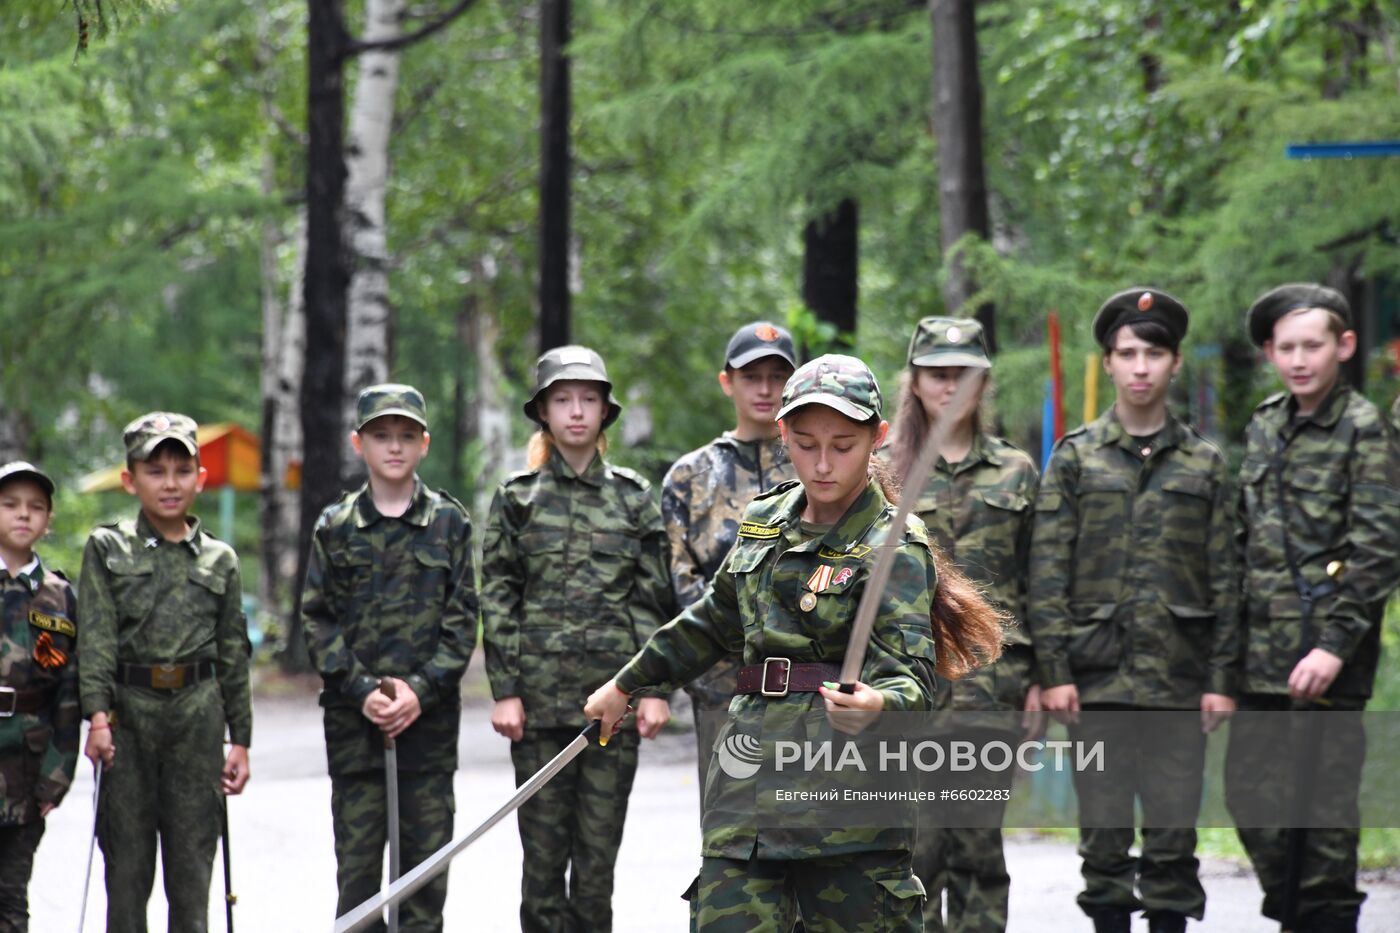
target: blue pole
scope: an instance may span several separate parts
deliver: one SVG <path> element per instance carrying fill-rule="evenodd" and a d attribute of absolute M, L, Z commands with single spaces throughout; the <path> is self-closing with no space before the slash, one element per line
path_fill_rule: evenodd
<path fill-rule="evenodd" d="M 1054 419 L 1053 384 L 1051 380 L 1047 380 L 1045 384 L 1045 393 L 1043 407 L 1042 430 L 1042 473 L 1047 470 L 1055 440 L 1054 433 L 1055 426 Z"/>
<path fill-rule="evenodd" d="M 1400 140 L 1377 140 L 1375 141 L 1360 141 L 1321 143 L 1301 143 L 1291 144 L 1286 147 L 1286 155 L 1288 159 L 1350 158 L 1400 156 Z"/>

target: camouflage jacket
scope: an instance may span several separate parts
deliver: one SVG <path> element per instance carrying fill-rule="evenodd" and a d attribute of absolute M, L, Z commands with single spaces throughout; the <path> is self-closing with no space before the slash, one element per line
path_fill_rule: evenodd
<path fill-rule="evenodd" d="M 1310 417 L 1294 422 L 1295 406 L 1286 392 L 1271 397 L 1259 406 L 1246 431 L 1246 453 L 1240 474 L 1239 515 L 1236 537 L 1245 584 L 1245 690 L 1254 693 L 1287 694 L 1287 678 L 1303 652 L 1302 604 L 1292 578 L 1284 545 L 1284 528 L 1304 579 L 1314 587 L 1328 581 L 1327 566 L 1336 560 L 1342 563 L 1335 594 L 1318 602 L 1313 613 L 1311 642 L 1347 661 L 1329 692 L 1336 697 L 1369 697 L 1378 661 L 1383 606 L 1400 573 L 1400 456 L 1394 433 L 1376 407 L 1348 387 L 1340 386 Z M 1286 489 L 1286 505 L 1280 501 L 1280 477 Z"/>
<path fill-rule="evenodd" d="M 250 645 L 241 602 L 241 580 L 237 555 L 231 547 L 203 531 L 198 518 L 188 517 L 189 532 L 181 542 L 166 541 L 139 512 L 136 518 L 99 526 L 87 540 L 79 585 L 79 603 L 83 608 L 79 634 L 81 699 L 84 715 L 113 710 L 118 662 L 148 665 L 213 660 L 231 743 L 247 746 L 251 739 L 251 706 L 249 684 Z"/>
<path fill-rule="evenodd" d="M 1233 514 L 1227 465 L 1218 448 L 1170 415 L 1146 458 L 1111 410 L 1095 421 L 1069 433 L 1056 446 L 1036 499 L 1029 590 L 1029 618 L 1043 688 L 1075 682 L 1082 703 L 1131 705 L 1150 708 L 1197 708 L 1203 692 L 1234 694 L 1237 690 L 1239 646 L 1238 580 L 1232 544 Z"/>
<path fill-rule="evenodd" d="M 341 497 L 323 511 L 316 525 L 303 596 L 302 613 L 310 655 L 321 677 L 329 765 L 332 775 L 379 770 L 383 764 L 382 740 L 377 728 L 360 712 L 364 701 L 384 675 L 405 680 L 418 698 L 423 715 L 397 738 L 399 768 L 406 771 L 451 771 L 456 769 L 461 679 L 474 649 L 479 611 L 474 578 L 470 520 L 465 508 L 449 495 L 429 488 L 417 480 L 413 499 L 402 517 L 385 517 L 376 509 L 368 485 Z"/>
<path fill-rule="evenodd" d="M 746 511 L 734 549 L 701 598 L 659 631 L 617 675 L 618 686 L 627 691 L 688 681 L 727 653 L 741 652 L 746 665 L 777 657 L 797 662 L 841 663 L 852 624 L 873 563 L 875 550 L 890 535 L 894 510 L 873 481 L 837 523 L 819 537 L 804 533 L 800 518 L 806 499 L 801 485 L 791 481 L 757 497 Z M 903 534 L 891 576 L 882 597 L 860 679 L 884 693 L 886 711 L 925 710 L 932 706 L 934 646 L 930 624 L 931 599 L 937 580 L 923 523 L 912 519 Z M 913 833 L 907 829 L 848 829 L 834 835 L 822 830 L 759 828 L 760 782 L 733 778 L 711 764 L 705 795 L 702 856 L 748 860 L 759 846 L 763 858 L 799 858 L 909 848 Z M 818 693 L 791 693 L 779 698 L 756 695 L 737 695 L 730 707 L 729 736 L 735 728 L 753 729 L 752 737 L 766 746 L 825 705 Z M 799 602 L 820 567 L 834 568 L 812 611 L 802 611 Z"/>
<path fill-rule="evenodd" d="M 683 456 L 668 470 L 662 485 L 661 507 L 670 546 L 670 574 L 676 612 L 699 599 L 733 546 L 745 508 L 756 495 L 796 477 L 781 438 L 743 442 L 727 432 L 709 444 Z M 731 654 L 685 687 L 706 708 L 726 705 L 735 692 L 739 657 Z"/>
<path fill-rule="evenodd" d="M 964 460 L 951 465 L 939 457 L 914 506 L 915 513 L 926 523 L 931 541 L 967 576 L 982 587 L 992 602 L 1012 617 L 1005 636 L 1007 651 L 1004 662 L 977 670 L 952 684 L 952 703 L 956 709 L 985 709 L 1019 705 L 1030 682 L 1004 684 L 1001 674 L 1033 668 L 1032 642 L 1025 621 L 1029 552 L 1038 473 L 1031 458 L 1015 446 L 995 436 L 979 432 Z M 1020 656 L 1021 664 L 1007 663 Z"/>
<path fill-rule="evenodd" d="M 671 599 L 665 560 L 666 543 L 660 511 L 643 476 L 595 457 L 582 474 L 577 474 L 554 449 L 540 469 L 517 473 L 503 481 L 493 500 L 484 540 L 482 604 L 486 666 L 494 698 L 520 697 L 524 705 L 526 728 L 580 728 L 586 697 L 613 674 L 664 621 Z"/>
<path fill-rule="evenodd" d="M 48 702 L 36 711 L 0 718 L 0 826 L 13 826 L 37 820 L 39 802 L 59 803 L 71 785 L 78 755 L 81 717 L 78 693 L 77 632 L 76 598 L 70 583 L 58 573 L 44 568 L 41 561 L 31 571 L 14 576 L 0 570 L 0 685 L 23 692 L 44 690 Z"/>

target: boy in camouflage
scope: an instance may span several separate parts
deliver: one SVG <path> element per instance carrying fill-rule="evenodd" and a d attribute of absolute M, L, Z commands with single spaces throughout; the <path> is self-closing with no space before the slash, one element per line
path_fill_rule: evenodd
<path fill-rule="evenodd" d="M 0 931 L 28 931 L 27 891 L 35 851 L 45 829 L 45 817 L 59 804 L 72 784 L 78 752 L 81 717 L 78 694 L 76 597 L 70 584 L 60 573 L 43 565 L 33 547 L 47 531 L 52 513 L 53 481 L 36 467 L 21 461 L 0 466 L 0 623 Z"/>
<path fill-rule="evenodd" d="M 1249 338 L 1266 353 L 1287 388 L 1262 402 L 1246 430 L 1246 454 L 1241 468 L 1236 539 L 1243 575 L 1245 631 L 1242 710 L 1328 709 L 1359 712 L 1371 694 L 1379 655 L 1383 607 L 1400 573 L 1400 454 L 1393 429 L 1376 407 L 1346 384 L 1339 367 L 1356 352 L 1348 301 L 1332 288 L 1306 283 L 1280 286 L 1258 297 L 1246 315 Z M 1296 894 L 1298 930 L 1331 933 L 1355 932 L 1364 895 L 1356 888 L 1358 829 L 1308 829 L 1304 838 L 1302 879 Z M 1232 729 L 1226 775 L 1227 796 L 1232 810 L 1261 793 L 1269 772 L 1296 765 L 1278 760 L 1274 743 L 1262 744 L 1260 730 Z M 1288 830 L 1242 827 L 1238 830 L 1264 890 L 1263 915 L 1281 920 L 1286 899 Z M 1323 794 L 1355 812 L 1361 761 L 1326 767 Z M 1361 728 L 1356 716 L 1339 716 L 1330 733 Z"/>
<path fill-rule="evenodd" d="M 317 521 L 303 596 L 302 612 L 309 652 L 324 684 L 320 697 L 331 780 L 338 891 L 337 916 L 377 893 L 381 885 L 387 829 L 385 736 L 396 741 L 401 869 L 406 872 L 451 840 L 455 807 L 453 786 L 460 715 L 460 682 L 475 645 L 478 610 L 472 559 L 470 519 L 465 508 L 447 493 L 430 489 L 417 477 L 417 467 L 429 446 L 425 401 L 417 389 L 399 383 L 368 386 L 358 397 L 352 446 L 367 466 L 367 483 L 328 506 Z M 448 876 L 445 871 L 401 905 L 401 931 L 441 931 Z"/>
<path fill-rule="evenodd" d="M 1077 901 L 1101 933 L 1128 933 L 1132 911 L 1143 908 L 1153 933 L 1175 933 L 1204 914 L 1205 896 L 1197 874 L 1196 832 L 1163 815 L 1165 808 L 1198 810 L 1206 735 L 1234 709 L 1239 641 L 1230 485 L 1225 459 L 1215 446 L 1170 414 L 1166 400 L 1171 380 L 1182 364 L 1179 346 L 1188 324 L 1186 309 L 1172 296 L 1153 288 L 1133 288 L 1113 296 L 1098 310 L 1092 326 L 1117 393 L 1115 405 L 1096 421 L 1070 432 L 1056 445 L 1036 500 L 1029 593 L 1029 621 L 1034 640 L 1044 707 L 1076 723 L 1082 710 L 1199 710 L 1199 716 L 1156 716 L 1150 729 L 1123 730 L 1117 717 L 1092 714 L 1070 732 L 1078 741 L 1105 741 L 1108 769 L 1102 774 L 1089 769 L 1075 772 L 1085 887 Z M 1135 797 L 1144 808 L 1141 855 L 1132 858 Z"/>
<path fill-rule="evenodd" d="M 1026 711 L 1024 727 L 1033 737 L 1042 727 L 1034 651 L 1028 629 L 1024 626 L 1029 544 L 1038 473 L 1029 455 L 984 429 L 981 404 L 991 378 L 982 326 L 976 320 L 930 317 L 919 321 L 909 345 L 906 373 L 902 374 L 893 440 L 882 450 L 900 480 L 908 474 L 936 421 L 945 423 L 941 454 L 922 490 L 903 489 L 902 494 L 918 497 L 914 511 L 925 522 L 933 544 L 984 591 L 1012 622 L 1005 629 L 1006 648 L 998 660 L 953 682 L 939 698 L 941 707 L 961 711 Z M 944 931 L 942 893 L 947 890 L 947 929 L 964 933 L 1001 933 L 1007 926 L 1010 883 L 999 828 L 920 828 L 914 867 L 929 893 L 924 910 L 925 931 Z M 959 411 L 950 408 L 959 379 L 970 371 L 978 386 Z M 988 786 L 1009 791 L 1013 770 L 996 772 L 1000 782 Z M 1014 740 L 1016 736 L 988 729 L 987 740 Z M 1003 812 L 1006 804 L 990 804 Z"/>
<path fill-rule="evenodd" d="M 734 544 L 744 509 L 755 496 L 795 477 L 775 417 L 784 386 L 796 366 L 795 348 L 789 332 L 768 322 L 754 322 L 738 329 L 727 344 L 724 369 L 718 374 L 719 385 L 735 406 L 736 426 L 708 444 L 679 458 L 662 481 L 662 510 L 670 545 L 670 574 L 676 609 L 682 609 L 699 599 Z M 731 655 L 684 687 L 693 704 L 698 754 L 699 789 L 703 803 L 705 777 L 722 714 L 734 695 L 741 656 Z"/>
<path fill-rule="evenodd" d="M 207 474 L 200 464 L 195 422 L 182 414 L 153 412 L 130 422 L 123 431 L 127 464 L 120 480 L 141 506 L 135 518 L 98 526 L 87 541 L 78 593 L 84 613 L 78 635 L 82 663 L 79 672 L 82 706 L 91 723 L 84 754 L 105 767 L 99 803 L 98 838 L 105 856 L 108 931 L 144 933 L 159 836 L 170 930 L 206 931 L 210 876 L 221 824 L 222 794 L 240 794 L 247 781 L 251 722 L 248 661 L 250 648 L 242 607 L 239 565 L 234 549 L 206 533 L 190 510 Z M 231 746 L 226 758 L 221 750 L 226 729 Z"/>
<path fill-rule="evenodd" d="M 605 462 L 605 429 L 621 414 L 601 357 L 585 347 L 566 346 L 547 351 L 537 362 L 536 389 L 523 412 L 540 427 L 530 442 L 527 470 L 508 477 L 494 495 L 484 541 L 482 603 L 487 671 L 495 699 L 492 726 L 509 740 L 518 783 L 523 783 L 579 734 L 579 709 L 590 690 L 607 679 L 664 620 L 670 600 L 661 515 L 643 476 Z M 606 748 L 593 744 L 517 811 L 524 856 L 520 918 L 524 933 L 611 930 L 614 867 L 638 759 L 638 736 L 654 737 L 670 716 L 666 700 L 654 697 L 639 701 L 637 723 Z"/>

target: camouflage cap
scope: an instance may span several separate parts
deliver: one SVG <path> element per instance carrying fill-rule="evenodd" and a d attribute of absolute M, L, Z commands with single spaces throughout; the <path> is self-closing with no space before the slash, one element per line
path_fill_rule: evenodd
<path fill-rule="evenodd" d="M 782 406 L 776 418 L 784 418 L 799 408 L 811 404 L 825 405 L 858 422 L 865 422 L 880 416 L 882 403 L 880 389 L 873 373 L 861 360 L 847 355 L 829 354 L 819 357 L 801 366 L 786 383 L 782 398 Z"/>
<path fill-rule="evenodd" d="M 911 365 L 932 367 L 937 366 L 991 368 L 983 327 L 977 320 L 965 318 L 927 317 L 919 321 L 909 345 L 907 362 Z"/>
<path fill-rule="evenodd" d="M 1093 320 L 1092 328 L 1096 341 L 1106 350 L 1110 349 L 1107 342 L 1120 326 L 1138 322 L 1154 321 L 1165 327 L 1178 344 L 1185 335 L 1188 328 L 1188 312 L 1180 301 L 1166 292 L 1148 287 L 1135 287 L 1119 292 L 1111 297 L 1100 307 Z"/>
<path fill-rule="evenodd" d="M 602 422 L 602 429 L 609 427 L 620 415 L 621 406 L 612 394 L 612 384 L 608 377 L 603 359 L 598 353 L 586 347 L 575 345 L 568 345 L 551 349 L 539 357 L 536 366 L 536 380 L 535 389 L 530 398 L 523 406 L 524 413 L 543 428 L 546 424 L 537 412 L 539 397 L 552 384 L 562 381 L 588 381 L 602 383 L 606 388 L 609 409 Z"/>
<path fill-rule="evenodd" d="M 167 440 L 176 441 L 192 457 L 198 457 L 197 426 L 194 420 L 182 414 L 166 412 L 151 412 L 132 421 L 124 428 L 123 437 L 128 461 L 147 461 L 158 445 Z"/>
<path fill-rule="evenodd" d="M 357 398 L 355 425 L 357 431 L 370 421 L 376 418 L 391 415 L 398 415 L 417 422 L 426 430 L 428 426 L 424 396 L 415 388 L 406 384 L 385 383 L 369 386 L 362 390 Z"/>
<path fill-rule="evenodd" d="M 1259 296 L 1247 311 L 1246 324 L 1251 341 L 1260 348 L 1266 342 L 1272 340 L 1274 327 L 1278 320 L 1292 311 L 1317 308 L 1337 313 L 1349 328 L 1352 323 L 1351 310 L 1348 301 L 1340 292 L 1320 284 L 1312 283 L 1290 283 L 1272 289 Z"/>
<path fill-rule="evenodd" d="M 739 369 L 766 357 L 775 356 L 787 362 L 789 366 L 796 367 L 796 352 L 791 334 L 786 329 L 765 321 L 760 321 L 747 324 L 737 330 L 728 343 L 725 354 L 726 365 L 734 369 Z"/>
<path fill-rule="evenodd" d="M 49 476 L 33 464 L 23 461 L 13 461 L 0 466 L 0 486 L 13 479 L 23 478 L 31 480 L 39 485 L 51 500 L 55 491 L 55 485 Z"/>

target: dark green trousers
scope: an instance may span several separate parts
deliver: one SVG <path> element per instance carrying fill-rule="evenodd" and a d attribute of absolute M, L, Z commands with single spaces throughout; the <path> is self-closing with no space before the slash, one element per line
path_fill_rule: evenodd
<path fill-rule="evenodd" d="M 0 827 L 0 933 L 27 933 L 29 926 L 27 888 L 32 872 L 34 855 L 45 829 L 45 821 L 41 819 L 24 824 Z"/>

